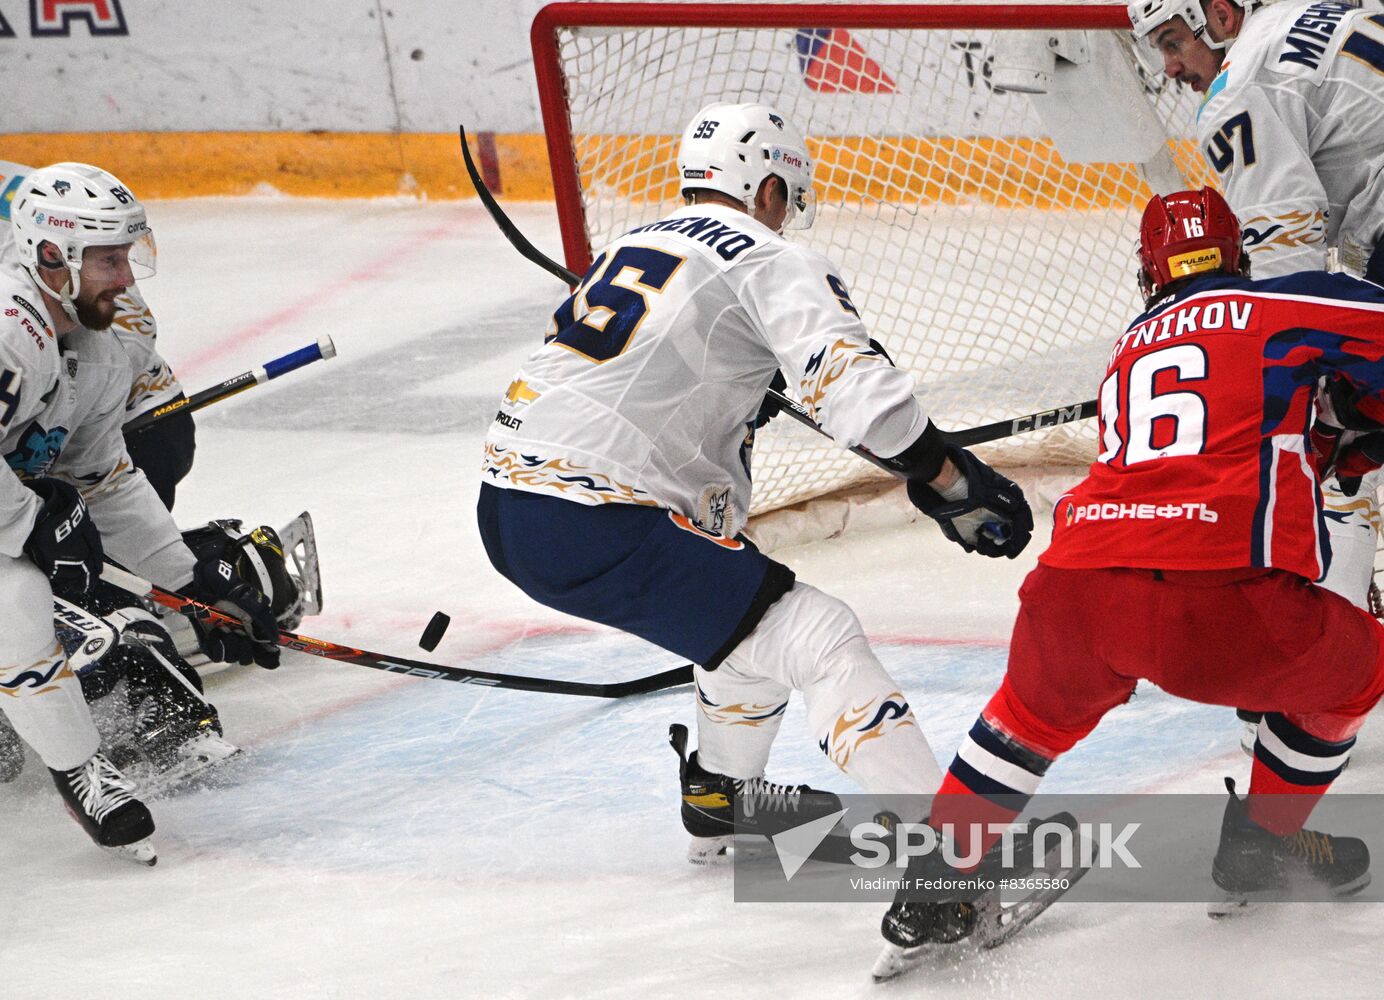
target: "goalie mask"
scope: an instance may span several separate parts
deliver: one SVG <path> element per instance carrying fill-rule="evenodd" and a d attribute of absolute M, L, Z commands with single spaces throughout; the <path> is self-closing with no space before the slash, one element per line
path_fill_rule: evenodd
<path fill-rule="evenodd" d="M 34 171 L 23 178 L 10 206 L 10 219 L 19 260 L 38 284 L 48 287 L 40 275 L 40 269 L 65 267 L 70 280 L 57 295 L 66 314 L 76 322 L 77 316 L 73 301 L 80 293 L 82 268 L 87 248 L 129 246 L 128 262 L 133 280 L 152 277 L 156 268 L 156 249 L 143 206 L 116 177 L 99 168 L 79 163 L 60 163 Z M 40 261 L 39 246 L 46 241 L 59 248 L 62 264 L 45 264 Z"/>
<path fill-rule="evenodd" d="M 1201 273 L 1243 274 L 1248 272 L 1247 261 L 1243 251 L 1241 229 L 1236 217 L 1221 195 L 1210 187 L 1195 191 L 1184 191 L 1165 196 L 1154 196 L 1145 208 L 1140 225 L 1139 282 L 1146 301 L 1156 297 L 1172 282 Z"/>
<path fill-rule="evenodd" d="M 690 121 L 682 136 L 677 159 L 680 189 L 711 189 L 741 201 L 752 214 L 756 194 L 765 178 L 774 175 L 785 182 L 788 205 L 784 228 L 809 229 L 815 216 L 815 198 L 812 187 L 812 161 L 802 134 L 773 109 L 763 104 L 712 104 L 701 109 Z"/>

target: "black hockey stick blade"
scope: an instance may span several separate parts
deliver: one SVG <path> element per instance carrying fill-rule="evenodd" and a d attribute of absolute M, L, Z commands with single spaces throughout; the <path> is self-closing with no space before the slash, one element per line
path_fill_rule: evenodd
<path fill-rule="evenodd" d="M 469 151 L 464 126 L 458 126 L 462 153 L 468 175 L 480 199 L 499 228 L 509 241 L 524 257 L 573 287 L 581 281 L 578 275 L 557 263 L 537 249 L 519 230 L 502 209 L 484 182 Z"/>
<path fill-rule="evenodd" d="M 345 662 L 402 675 L 514 690 L 614 699 L 649 693 L 690 683 L 692 679 L 692 667 L 688 665 L 669 669 L 657 674 L 622 682 L 594 683 L 488 672 L 388 655 L 281 630 L 277 642 L 280 647 L 340 662 Z M 240 621 L 224 612 L 194 599 L 159 587 L 108 562 L 103 566 L 101 579 L 129 593 L 199 620 L 240 627 Z"/>

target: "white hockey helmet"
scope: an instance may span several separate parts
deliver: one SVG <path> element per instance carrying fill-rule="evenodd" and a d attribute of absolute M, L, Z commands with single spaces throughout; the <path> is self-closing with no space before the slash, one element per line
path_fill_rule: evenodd
<path fill-rule="evenodd" d="M 781 178 L 787 187 L 788 212 L 784 228 L 807 229 L 815 218 L 815 198 L 812 186 L 812 161 L 802 134 L 768 105 L 715 103 L 702 108 L 691 120 L 682 135 L 677 160 L 681 189 L 712 189 L 743 202 L 749 211 L 754 211 L 754 199 L 763 180 L 771 175 Z"/>
<path fill-rule="evenodd" d="M 143 206 L 120 180 L 104 170 L 86 164 L 67 162 L 44 167 L 27 175 L 12 198 L 10 218 L 19 260 L 40 284 L 39 244 L 49 242 L 59 248 L 70 277 L 70 284 L 60 294 L 65 312 L 76 319 L 71 301 L 80 291 L 80 273 L 86 247 L 130 245 L 129 264 L 135 281 L 154 275 L 156 267 L 156 248 Z"/>
<path fill-rule="evenodd" d="M 1132 30 L 1135 52 L 1144 68 L 1152 75 L 1157 76 L 1163 72 L 1161 57 L 1151 46 L 1149 36 L 1163 25 L 1177 17 L 1181 17 L 1195 37 L 1214 50 L 1228 50 L 1234 38 L 1216 42 L 1206 33 L 1207 21 L 1200 0 L 1133 0 L 1127 8 Z M 1230 0 L 1234 5 L 1243 9 L 1247 14 L 1259 5 L 1259 0 Z"/>

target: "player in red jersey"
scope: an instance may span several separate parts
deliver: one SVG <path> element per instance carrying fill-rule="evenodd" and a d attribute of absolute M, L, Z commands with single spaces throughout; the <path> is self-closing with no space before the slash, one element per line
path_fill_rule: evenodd
<path fill-rule="evenodd" d="M 1233 782 L 1212 877 L 1228 895 L 1245 899 L 1304 881 L 1336 896 L 1359 890 L 1369 882 L 1369 855 L 1363 841 L 1302 829 L 1312 808 L 1344 766 L 1365 716 L 1384 692 L 1381 628 L 1368 614 L 1313 582 L 1325 574 L 1330 555 L 1309 431 L 1318 383 L 1325 376 L 1341 376 L 1359 393 L 1384 396 L 1384 288 L 1343 275 L 1307 272 L 1261 281 L 1249 280 L 1239 224 L 1219 193 L 1206 189 L 1153 198 L 1142 215 L 1140 263 L 1147 308 L 1115 343 L 1099 396 L 1102 451 L 1086 479 L 1056 503 L 1053 541 L 1024 583 L 1005 678 L 957 752 L 934 803 L 930 823 L 957 831 L 960 843 L 973 822 L 1010 822 L 1055 759 L 1091 732 L 1107 711 L 1129 699 L 1141 677 L 1192 701 L 1263 710 L 1247 800 L 1235 796 Z M 915 902 L 900 898 L 884 919 L 883 936 L 897 949 L 965 937 L 974 921 L 975 901 Z"/>

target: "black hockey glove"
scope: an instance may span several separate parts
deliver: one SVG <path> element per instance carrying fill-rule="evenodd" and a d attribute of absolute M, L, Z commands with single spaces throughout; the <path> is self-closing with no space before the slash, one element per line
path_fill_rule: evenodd
<path fill-rule="evenodd" d="M 228 626 L 192 620 L 204 653 L 213 660 L 244 665 L 252 662 L 268 669 L 279 667 L 280 650 L 277 644 L 278 626 L 264 595 L 238 575 L 230 562 L 217 555 L 200 560 L 194 568 L 193 582 L 186 588 L 189 595 L 241 619 L 243 632 Z"/>
<path fill-rule="evenodd" d="M 101 537 L 80 494 L 75 487 L 59 479 L 43 477 L 25 483 L 42 501 L 42 507 L 24 546 L 24 552 L 38 568 L 48 576 L 55 595 L 71 599 L 85 594 L 99 577 L 103 562 L 103 547 Z"/>
<path fill-rule="evenodd" d="M 761 404 L 754 421 L 755 430 L 765 426 L 782 411 L 782 404 L 766 394 Z M 769 388 L 780 393 L 785 393 L 787 388 L 787 382 L 781 370 L 775 372 Z"/>
<path fill-rule="evenodd" d="M 1309 434 L 1320 479 L 1335 475 L 1342 494 L 1353 497 L 1357 494 L 1363 477 L 1384 464 L 1384 403 L 1374 397 L 1359 392 L 1346 379 L 1337 377 L 1327 381 L 1317 395 L 1315 418 Z"/>
<path fill-rule="evenodd" d="M 1033 523 L 1031 511 L 1022 491 L 1015 483 L 998 473 L 966 450 L 954 445 L 947 445 L 946 454 L 964 478 L 965 496 L 949 501 L 921 479 L 910 479 L 907 484 L 908 498 L 919 510 L 937 520 L 945 536 L 968 552 L 977 551 L 986 556 L 1014 558 L 1025 548 L 1031 538 Z"/>

